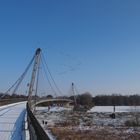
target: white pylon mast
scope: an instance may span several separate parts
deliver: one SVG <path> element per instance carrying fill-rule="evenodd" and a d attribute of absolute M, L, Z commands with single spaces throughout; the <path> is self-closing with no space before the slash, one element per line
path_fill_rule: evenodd
<path fill-rule="evenodd" d="M 29 91 L 28 98 L 29 107 L 31 108 L 31 106 L 32 94 L 35 81 L 38 69 L 40 62 L 41 49 L 39 48 L 38 48 L 35 53 L 34 63 L 32 73 L 31 79 L 29 87 Z"/>

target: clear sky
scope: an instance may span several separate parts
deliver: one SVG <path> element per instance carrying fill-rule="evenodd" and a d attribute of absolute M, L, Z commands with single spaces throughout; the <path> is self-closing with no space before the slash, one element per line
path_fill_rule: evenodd
<path fill-rule="evenodd" d="M 5 91 L 19 76 L 24 70 L 33 55 L 36 48 L 41 47 L 45 56 L 47 57 L 48 64 L 55 80 L 60 88 L 65 92 L 69 90 L 71 82 L 74 82 L 80 92 L 90 91 L 94 95 L 115 93 L 128 94 L 140 94 L 140 0 L 1 0 L 0 3 L 0 75 L 0 90 Z"/>

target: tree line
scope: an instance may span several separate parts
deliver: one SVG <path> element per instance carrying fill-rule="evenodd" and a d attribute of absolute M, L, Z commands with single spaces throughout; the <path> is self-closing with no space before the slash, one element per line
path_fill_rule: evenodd
<path fill-rule="evenodd" d="M 86 93 L 81 94 L 76 97 L 76 99 L 77 103 L 81 105 L 96 106 L 115 106 L 113 105 L 120 106 L 140 106 L 140 95 L 128 95 L 130 96 L 117 94 L 107 95 L 100 95 L 93 97 L 92 96 L 90 93 L 86 92 Z M 70 96 L 72 97 L 69 98 L 74 100 L 74 97 Z"/>
<path fill-rule="evenodd" d="M 5 99 L 18 98 L 27 98 L 27 96 L 23 95 L 11 94 L 13 95 L 8 94 L 0 93 L 0 99 Z"/>
<path fill-rule="evenodd" d="M 100 95 L 93 97 L 91 96 L 93 95 L 88 92 L 81 94 L 76 96 L 76 102 L 81 105 L 94 106 L 94 105 L 97 106 L 114 106 L 112 105 L 121 106 L 140 106 L 140 95 L 128 95 L 130 96 L 117 94 L 107 95 Z M 0 93 L 0 98 L 4 99 L 19 98 L 27 98 L 27 96 L 23 95 L 18 95 L 14 94 L 10 95 L 5 95 L 2 93 Z M 53 98 L 53 96 L 51 95 L 46 96 L 50 98 Z M 70 99 L 74 100 L 74 97 L 72 96 L 71 95 Z M 64 98 L 68 98 L 68 97 L 66 97 Z"/>
<path fill-rule="evenodd" d="M 116 95 L 118 94 L 114 95 L 114 94 L 112 95 L 102 95 L 93 97 L 92 100 L 94 104 L 94 105 L 99 106 L 110 106 L 114 105 L 118 106 L 116 105 L 121 106 L 139 106 L 140 104 L 140 95 L 132 95 L 128 96 L 122 95 Z"/>

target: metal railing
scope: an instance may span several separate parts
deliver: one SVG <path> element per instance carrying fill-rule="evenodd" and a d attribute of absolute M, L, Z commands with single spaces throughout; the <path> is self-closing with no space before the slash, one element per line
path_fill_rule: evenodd
<path fill-rule="evenodd" d="M 30 109 L 29 105 L 28 104 L 27 102 L 27 117 L 28 125 L 30 136 L 30 140 L 50 140 L 47 134 L 42 127 L 34 115 Z"/>

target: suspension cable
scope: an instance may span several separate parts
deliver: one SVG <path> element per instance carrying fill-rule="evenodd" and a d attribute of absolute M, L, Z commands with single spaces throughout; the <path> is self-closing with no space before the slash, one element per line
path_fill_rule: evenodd
<path fill-rule="evenodd" d="M 75 90 L 77 94 L 78 95 L 79 95 L 79 91 L 78 91 L 76 86 L 74 85 Z"/>
<path fill-rule="evenodd" d="M 19 79 L 19 81 L 14 90 L 12 94 L 14 94 L 17 90 L 24 78 L 29 69 L 33 62 L 34 58 L 35 57 L 33 57 L 29 64 L 25 70 L 25 71 L 21 76 Z"/>
<path fill-rule="evenodd" d="M 56 97 L 57 95 L 57 94 L 50 81 L 46 70 L 45 67 L 44 63 L 43 62 L 42 58 L 41 57 L 41 62 L 44 72 L 45 75 L 52 90 L 54 93 Z"/>
<path fill-rule="evenodd" d="M 50 76 L 50 77 L 52 80 L 54 84 L 54 85 L 58 91 L 59 93 L 59 94 L 63 95 L 61 91 L 58 87 L 51 73 L 47 64 L 45 60 L 45 58 L 43 54 L 42 52 L 42 54 L 43 60 L 46 66 L 48 72 Z"/>
<path fill-rule="evenodd" d="M 35 57 L 35 55 L 34 55 L 27 67 L 24 72 L 16 81 L 4 94 L 4 95 L 0 97 L 1 98 L 5 97 L 5 96 L 9 94 L 7 93 L 11 91 L 11 88 L 12 90 L 14 86 L 15 88 L 12 94 L 14 94 L 20 85 L 22 81 L 27 73 L 29 69 L 32 64 Z M 15 86 L 16 84 L 16 88 Z"/>

